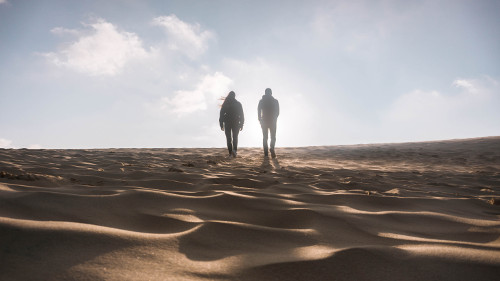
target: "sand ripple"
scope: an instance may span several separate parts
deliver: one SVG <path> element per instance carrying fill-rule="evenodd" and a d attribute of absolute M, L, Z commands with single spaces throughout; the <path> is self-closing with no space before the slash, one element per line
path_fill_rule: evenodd
<path fill-rule="evenodd" d="M 116 149 L 94 150 L 0 150 L 0 280 L 202 280 L 206 279 L 227 280 L 495 280 L 500 272 L 500 206 L 496 204 L 500 199 L 500 137 L 440 142 L 278 149 L 278 160 L 262 158 L 259 149 L 241 148 L 238 159 L 226 159 L 224 149 Z"/>

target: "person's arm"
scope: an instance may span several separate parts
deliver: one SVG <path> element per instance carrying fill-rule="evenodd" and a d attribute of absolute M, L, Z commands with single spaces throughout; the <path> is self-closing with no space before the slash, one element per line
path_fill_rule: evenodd
<path fill-rule="evenodd" d="M 263 100 L 259 101 L 258 108 L 258 118 L 259 122 L 261 122 L 262 116 L 261 118 L 262 106 L 262 101 Z"/>
<path fill-rule="evenodd" d="M 221 130 L 224 130 L 223 121 L 224 123 L 224 116 L 225 112 L 223 106 L 220 111 L 219 123 L 220 125 Z"/>
<path fill-rule="evenodd" d="M 276 117 L 278 117 L 280 112 L 280 109 L 278 100 L 276 98 Z"/>
<path fill-rule="evenodd" d="M 244 114 L 243 109 L 241 103 L 239 104 L 240 116 L 240 130 L 242 130 L 244 123 L 245 119 L 244 118 Z"/>

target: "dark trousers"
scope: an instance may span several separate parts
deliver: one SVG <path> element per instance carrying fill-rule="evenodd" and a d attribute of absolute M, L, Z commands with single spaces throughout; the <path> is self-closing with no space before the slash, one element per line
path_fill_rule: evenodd
<path fill-rule="evenodd" d="M 239 127 L 235 125 L 225 124 L 225 132 L 227 143 L 227 147 L 230 154 L 233 150 L 237 152 L 238 141 Z"/>
<path fill-rule="evenodd" d="M 274 121 L 270 121 L 268 122 L 262 121 L 261 124 L 263 135 L 263 145 L 264 151 L 267 155 L 268 149 L 268 138 L 269 132 L 271 133 L 271 137 L 270 146 L 271 151 L 274 151 L 276 139 L 276 133 L 277 123 L 275 119 Z"/>

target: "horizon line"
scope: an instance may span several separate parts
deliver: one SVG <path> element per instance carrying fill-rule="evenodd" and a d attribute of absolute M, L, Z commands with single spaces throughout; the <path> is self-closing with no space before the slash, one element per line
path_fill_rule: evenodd
<path fill-rule="evenodd" d="M 341 144 L 310 145 L 306 146 L 277 146 L 276 149 L 304 148 L 321 147 L 337 147 L 360 146 L 383 145 L 411 144 L 425 143 L 448 142 L 465 141 L 469 141 L 485 139 L 500 139 L 500 135 L 496 136 L 487 136 L 479 137 L 463 138 L 441 139 L 434 140 L 412 141 L 379 142 L 367 143 Z M 9 148 L 0 148 L 0 150 L 100 150 L 123 149 L 228 149 L 220 145 L 220 147 L 104 147 L 82 148 L 31 148 L 23 147 L 17 148 L 13 147 Z M 242 149 L 262 149 L 262 147 L 240 147 L 238 148 Z"/>

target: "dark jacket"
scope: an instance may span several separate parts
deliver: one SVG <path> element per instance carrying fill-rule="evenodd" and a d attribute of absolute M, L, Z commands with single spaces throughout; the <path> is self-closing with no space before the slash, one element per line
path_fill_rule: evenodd
<path fill-rule="evenodd" d="M 220 116 L 219 121 L 221 129 L 224 123 L 228 126 L 232 127 L 236 126 L 241 128 L 244 124 L 244 115 L 241 103 L 234 98 L 226 98 L 221 108 L 220 112 Z"/>
<path fill-rule="evenodd" d="M 279 103 L 277 99 L 276 99 L 271 95 L 263 95 L 262 99 L 259 101 L 258 108 L 258 115 L 259 121 L 269 122 L 274 121 L 274 123 L 277 119 L 279 115 Z"/>

